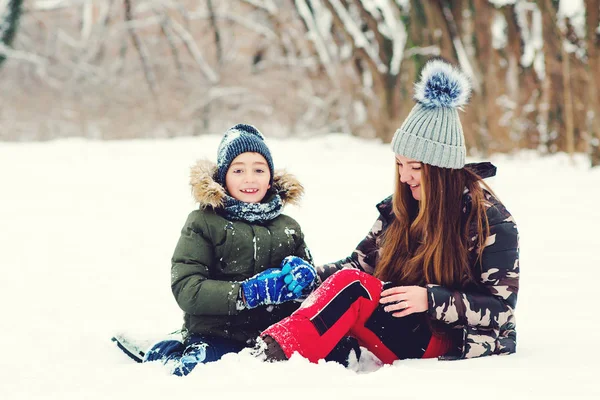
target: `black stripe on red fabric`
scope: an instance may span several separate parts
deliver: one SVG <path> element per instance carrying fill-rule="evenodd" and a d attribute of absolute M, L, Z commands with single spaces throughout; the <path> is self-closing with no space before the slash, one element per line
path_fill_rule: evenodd
<path fill-rule="evenodd" d="M 371 296 L 367 289 L 363 286 L 361 282 L 357 280 L 349 284 L 337 293 L 318 314 L 311 318 L 312 323 L 321 336 L 335 324 L 352 305 L 357 300 L 362 297 L 371 300 Z"/>

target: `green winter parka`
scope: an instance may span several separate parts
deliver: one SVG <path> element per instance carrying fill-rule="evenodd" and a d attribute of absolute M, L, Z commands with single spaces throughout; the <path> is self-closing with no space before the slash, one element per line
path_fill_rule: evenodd
<path fill-rule="evenodd" d="M 291 314 L 300 304 L 294 301 L 275 306 L 262 306 L 249 310 L 241 310 L 237 307 L 240 282 L 266 269 L 280 267 L 281 260 L 289 255 L 295 255 L 313 262 L 305 243 L 303 234 L 298 223 L 290 217 L 282 214 L 272 220 L 262 223 L 251 223 L 244 221 L 231 221 L 223 217 L 222 203 L 226 194 L 225 189 L 215 181 L 216 164 L 206 161 L 200 161 L 192 169 L 190 182 L 194 198 L 200 205 L 199 209 L 191 212 L 183 228 L 172 258 L 171 288 L 178 305 L 184 312 L 184 337 L 194 334 L 228 338 L 251 345 L 260 332 L 272 324 Z M 305 190 L 294 176 L 285 172 L 275 171 L 273 187 L 267 196 L 280 195 L 284 205 L 297 203 Z"/>

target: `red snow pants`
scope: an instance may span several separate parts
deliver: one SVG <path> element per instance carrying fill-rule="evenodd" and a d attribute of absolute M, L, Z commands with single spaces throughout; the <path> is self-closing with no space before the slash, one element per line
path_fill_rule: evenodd
<path fill-rule="evenodd" d="M 427 316 L 421 313 L 398 318 L 383 310 L 383 306 L 379 304 L 380 294 L 383 289 L 383 282 L 367 273 L 352 269 L 345 269 L 337 272 L 330 277 L 302 303 L 301 307 L 290 316 L 266 329 L 260 336 L 270 336 L 279 344 L 288 358 L 296 352 L 314 363 L 326 356 L 344 336 L 354 336 L 361 346 L 365 347 L 386 364 L 390 364 L 396 360 L 408 358 L 432 358 L 445 354 L 450 348 L 450 340 L 433 335 L 426 320 Z"/>

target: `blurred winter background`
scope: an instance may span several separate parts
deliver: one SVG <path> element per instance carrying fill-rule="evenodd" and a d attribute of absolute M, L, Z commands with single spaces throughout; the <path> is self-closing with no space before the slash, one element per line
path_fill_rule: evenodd
<path fill-rule="evenodd" d="M 263 399 L 269 392 L 278 398 L 465 398 L 600 398 L 598 331 L 594 280 L 600 260 L 596 230 L 600 223 L 600 140 L 599 98 L 600 0 L 197 0 L 0 0 L 0 265 L 5 272 L 0 283 L 0 399 L 74 399 L 198 397 Z M 148 340 L 179 328 L 182 318 L 169 290 L 170 257 L 187 213 L 194 207 L 187 184 L 188 168 L 197 158 L 214 158 L 221 131 L 238 122 L 253 123 L 267 135 L 278 168 L 286 168 L 300 178 L 307 190 L 303 205 L 286 210 L 300 222 L 318 264 L 346 257 L 376 219 L 375 204 L 391 192 L 393 165 L 388 142 L 412 106 L 412 84 L 425 61 L 436 54 L 461 65 L 471 78 L 476 92 L 462 119 L 471 161 L 491 159 L 498 167 L 498 176 L 490 182 L 517 220 L 521 232 L 522 276 L 518 309 L 519 349 L 517 355 L 456 362 L 412 360 L 381 368 L 371 357 L 347 370 L 336 364 L 310 365 L 298 357 L 285 364 L 262 364 L 246 355 L 229 356 L 220 362 L 199 367 L 185 380 L 170 376 L 157 365 L 136 365 L 116 350 L 108 338 L 120 331 Z"/>

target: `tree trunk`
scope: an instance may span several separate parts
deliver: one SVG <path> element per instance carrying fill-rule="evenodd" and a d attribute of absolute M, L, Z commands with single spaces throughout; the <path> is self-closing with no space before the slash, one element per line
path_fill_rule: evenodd
<path fill-rule="evenodd" d="M 588 150 L 592 167 L 600 165 L 600 121 L 599 108 L 600 102 L 598 96 L 598 74 L 600 73 L 599 46 L 599 38 L 596 30 L 599 24 L 600 20 L 599 0 L 585 0 L 586 18 L 586 36 L 588 55 L 588 65 L 587 72 L 588 88 L 587 92 L 588 102 L 589 131 L 587 136 Z"/>
<path fill-rule="evenodd" d="M 561 49 L 562 45 L 559 32 L 556 25 L 555 19 L 556 13 L 551 0 L 543 0 L 537 3 L 542 15 L 543 38 L 544 48 L 545 72 L 544 82 L 542 84 L 543 89 L 542 102 L 543 111 L 546 115 L 545 123 L 547 127 L 547 135 L 543 140 L 543 144 L 549 152 L 553 153 L 564 148 L 563 139 L 559 133 L 564 131 L 563 118 L 564 111 L 562 105 L 565 103 L 560 99 L 560 95 L 564 89 L 562 86 L 562 70 Z"/>
<path fill-rule="evenodd" d="M 564 93 L 565 126 L 566 140 L 566 149 L 568 154 L 573 157 L 575 150 L 574 118 L 573 111 L 572 92 L 571 77 L 570 56 L 566 50 L 564 44 L 561 44 L 562 62 L 562 66 Z M 563 36 L 562 41 L 567 40 L 563 32 Z"/>
<path fill-rule="evenodd" d="M 542 113 L 545 109 L 538 104 L 542 89 L 533 68 L 523 68 L 520 61 L 523 50 L 522 32 L 518 23 L 514 4 L 504 7 L 501 11 L 507 24 L 507 43 L 501 54 L 506 60 L 507 69 L 504 80 L 507 97 L 503 110 L 508 116 L 506 129 L 513 135 L 517 148 L 538 148 L 541 141 L 540 120 L 545 120 Z"/>

